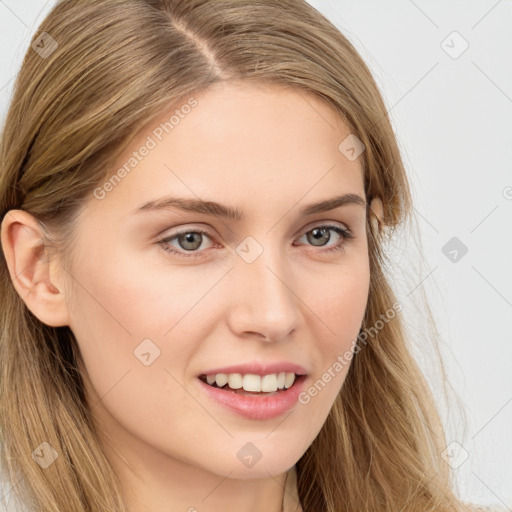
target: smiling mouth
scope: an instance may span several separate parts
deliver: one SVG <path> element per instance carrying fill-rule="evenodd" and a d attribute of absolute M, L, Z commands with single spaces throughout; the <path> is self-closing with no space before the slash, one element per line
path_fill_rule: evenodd
<path fill-rule="evenodd" d="M 210 386 L 228 392 L 244 395 L 249 395 L 270 396 L 283 393 L 305 379 L 307 375 L 300 375 L 291 373 L 285 374 L 281 372 L 284 375 L 275 374 L 263 376 L 253 375 L 246 375 L 242 376 L 238 374 L 231 375 L 221 374 L 209 376 L 203 374 L 198 377 L 201 381 Z"/>

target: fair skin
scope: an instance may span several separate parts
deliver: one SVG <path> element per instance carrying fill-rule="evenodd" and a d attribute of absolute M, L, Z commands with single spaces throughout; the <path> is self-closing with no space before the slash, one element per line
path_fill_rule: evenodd
<path fill-rule="evenodd" d="M 351 202 L 335 209 L 304 216 L 299 213 L 303 207 L 344 194 L 356 194 L 365 199 L 361 159 L 350 161 L 337 148 L 349 132 L 328 105 L 311 95 L 281 87 L 225 84 L 196 95 L 198 106 L 101 200 L 92 197 L 78 219 L 73 266 L 64 270 L 58 258 L 45 259 L 36 253 L 42 234 L 34 217 L 21 210 L 11 210 L 2 221 L 2 242 L 15 288 L 33 313 L 48 326 L 71 326 L 85 363 L 83 373 L 89 400 L 108 456 L 119 475 L 131 512 L 198 511 L 281 512 L 285 475 L 316 438 L 347 375 L 348 364 L 307 404 L 296 403 L 287 413 L 271 419 L 258 420 L 246 418 L 209 399 L 196 376 L 207 369 L 254 361 L 290 361 L 306 367 L 306 390 L 345 352 L 351 349 L 359 331 L 368 297 L 369 273 L 366 206 Z M 246 217 L 240 221 L 171 208 L 155 211 L 131 213 L 145 203 L 168 195 L 217 202 L 240 210 Z M 201 227 L 208 235 L 197 234 L 197 259 L 168 253 L 159 242 L 183 231 L 194 232 Z M 142 130 L 119 161 L 119 167 L 144 143 L 153 128 L 170 117 L 167 112 Z M 133 353 L 147 337 L 160 349 L 160 355 L 147 367 Z M 326 231 L 330 238 L 316 244 L 310 231 L 328 224 L 349 229 L 355 238 L 346 240 L 334 230 Z M 249 264 L 235 250 L 250 235 L 264 250 Z M 251 468 L 241 463 L 236 453 L 250 441 L 263 455 Z M 166 245 L 184 255 L 192 243 L 175 238 Z M 326 252 L 340 242 L 344 250 Z M 370 205 L 380 215 L 379 205 Z"/>

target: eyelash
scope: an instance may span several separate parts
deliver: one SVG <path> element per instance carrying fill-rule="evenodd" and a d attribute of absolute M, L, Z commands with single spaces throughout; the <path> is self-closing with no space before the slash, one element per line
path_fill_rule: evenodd
<path fill-rule="evenodd" d="M 199 233 L 213 239 L 209 232 L 201 229 L 189 229 L 176 233 L 170 237 L 166 237 L 158 242 L 166 252 L 187 258 L 195 258 L 202 257 L 202 251 L 191 251 L 188 253 L 179 251 L 171 248 L 168 244 L 168 242 L 182 235 L 189 233 Z M 322 253 L 327 254 L 343 251 L 346 241 L 354 238 L 353 233 L 348 229 L 333 225 L 318 225 L 302 233 L 301 237 L 313 230 L 325 228 L 336 231 L 342 237 L 338 243 L 326 250 L 321 251 Z"/>

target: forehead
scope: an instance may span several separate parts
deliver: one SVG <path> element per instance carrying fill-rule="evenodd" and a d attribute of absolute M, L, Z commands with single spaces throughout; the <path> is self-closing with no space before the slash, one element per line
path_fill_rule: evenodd
<path fill-rule="evenodd" d="M 195 105 L 181 109 L 179 103 L 152 120 L 138 133 L 127 150 L 120 157 L 112 170 L 112 175 L 124 168 L 122 180 L 111 180 L 115 185 L 110 188 L 102 206 L 118 204 L 128 213 L 141 204 L 166 194 L 205 199 L 232 198 L 237 205 L 244 203 L 251 209 L 264 198 L 266 204 L 297 203 L 307 195 L 308 202 L 325 198 L 326 194 L 357 193 L 364 196 L 363 173 L 360 159 L 350 161 L 339 148 L 340 144 L 351 133 L 333 108 L 320 98 L 308 92 L 276 84 L 224 83 L 182 100 L 182 105 Z"/>

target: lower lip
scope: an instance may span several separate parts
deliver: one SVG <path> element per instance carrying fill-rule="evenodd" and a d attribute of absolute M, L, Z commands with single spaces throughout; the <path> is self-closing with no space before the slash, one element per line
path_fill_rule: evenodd
<path fill-rule="evenodd" d="M 297 403 L 299 395 L 304 387 L 305 375 L 295 379 L 294 384 L 289 388 L 279 392 L 274 395 L 247 395 L 239 394 L 231 390 L 225 390 L 220 388 L 212 387 L 198 378 L 200 384 L 209 397 L 224 406 L 237 413 L 250 419 L 263 420 L 271 419 L 280 416 L 289 410 Z"/>

